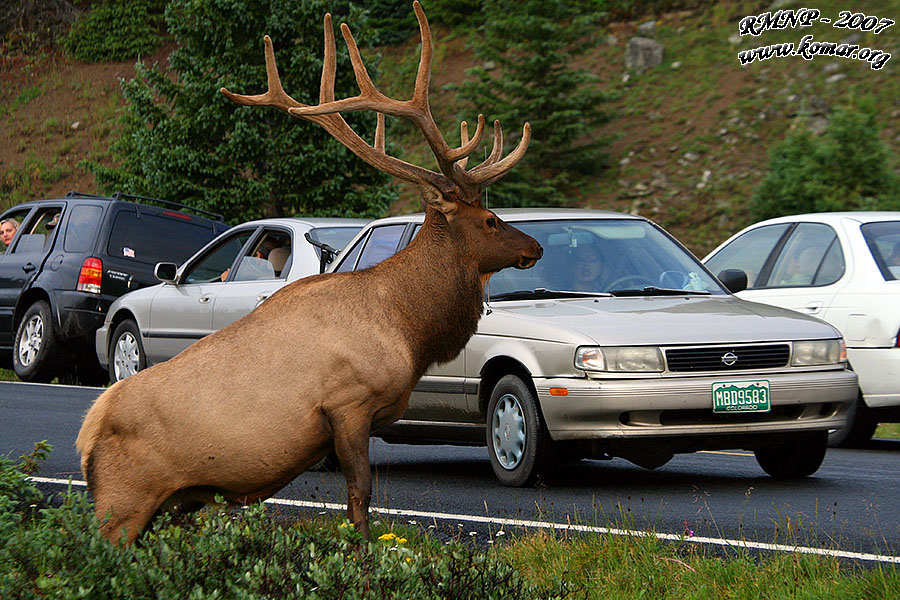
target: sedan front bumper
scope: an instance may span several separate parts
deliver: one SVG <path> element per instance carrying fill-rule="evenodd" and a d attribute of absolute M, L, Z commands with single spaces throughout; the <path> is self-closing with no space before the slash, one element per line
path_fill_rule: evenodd
<path fill-rule="evenodd" d="M 740 375 L 642 379 L 588 379 L 560 378 L 535 380 L 539 401 L 551 438 L 557 440 L 624 439 L 676 436 L 706 436 L 783 433 L 835 429 L 845 426 L 847 410 L 858 396 L 857 376 L 849 370 L 832 370 Z M 712 383 L 745 381 L 749 379 L 764 379 L 769 381 L 772 409 L 768 412 L 714 413 L 712 405 Z"/>

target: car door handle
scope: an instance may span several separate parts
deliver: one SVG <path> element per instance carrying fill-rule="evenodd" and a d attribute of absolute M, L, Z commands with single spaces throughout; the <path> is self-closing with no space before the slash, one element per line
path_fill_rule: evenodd
<path fill-rule="evenodd" d="M 208 303 L 210 301 L 211 297 L 212 296 L 207 295 L 199 297 L 199 303 L 204 304 Z"/>
<path fill-rule="evenodd" d="M 820 312 L 823 307 L 824 302 L 820 301 L 812 301 L 807 304 L 802 309 L 810 314 L 816 314 Z"/>
<path fill-rule="evenodd" d="M 25 273 L 29 273 L 35 270 L 36 266 L 32 263 L 28 262 L 21 267 L 22 269 Z"/>
<path fill-rule="evenodd" d="M 266 300 L 270 295 L 269 293 L 265 293 L 263 294 L 259 294 L 257 297 L 257 302 L 260 303 Z"/>

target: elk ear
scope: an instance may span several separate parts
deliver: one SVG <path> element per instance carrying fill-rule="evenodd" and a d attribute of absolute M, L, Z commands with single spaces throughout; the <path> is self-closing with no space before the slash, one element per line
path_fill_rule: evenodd
<path fill-rule="evenodd" d="M 424 204 L 430 206 L 449 217 L 458 211 L 458 203 L 453 200 L 449 200 L 435 187 L 428 185 L 424 185 L 420 187 Z"/>

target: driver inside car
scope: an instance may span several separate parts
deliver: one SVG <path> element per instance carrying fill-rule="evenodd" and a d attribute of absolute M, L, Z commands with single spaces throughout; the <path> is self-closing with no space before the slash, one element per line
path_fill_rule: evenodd
<path fill-rule="evenodd" d="M 602 291 L 601 282 L 606 280 L 608 275 L 606 265 L 598 249 L 594 244 L 584 244 L 570 249 L 570 258 L 572 266 L 572 279 L 570 285 L 571 291 Z"/>

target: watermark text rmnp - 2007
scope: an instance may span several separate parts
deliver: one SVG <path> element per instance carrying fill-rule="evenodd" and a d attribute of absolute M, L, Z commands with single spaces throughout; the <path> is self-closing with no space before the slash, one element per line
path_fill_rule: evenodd
<path fill-rule="evenodd" d="M 891 54 L 878 49 L 861 47 L 848 41 L 839 43 L 833 42 L 815 41 L 813 35 L 808 34 L 803 36 L 798 44 L 790 43 L 777 43 L 738 52 L 739 61 L 743 65 L 772 58 L 799 56 L 811 61 L 815 56 L 829 56 L 867 61 L 873 70 L 880 70 L 891 59 Z M 758 36 L 767 31 L 811 26 L 816 22 L 825 24 L 832 23 L 832 19 L 824 17 L 818 9 L 802 8 L 798 9 L 782 10 L 744 17 L 739 23 L 739 35 Z M 836 28 L 852 29 L 879 34 L 896 22 L 891 19 L 847 11 L 839 11 L 839 18 L 831 25 Z"/>

